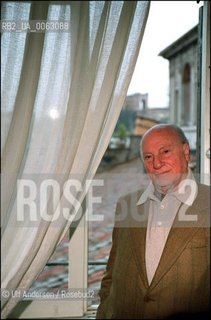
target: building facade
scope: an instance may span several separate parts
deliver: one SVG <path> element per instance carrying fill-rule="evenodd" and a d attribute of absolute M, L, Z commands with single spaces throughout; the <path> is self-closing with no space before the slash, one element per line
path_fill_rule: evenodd
<path fill-rule="evenodd" d="M 182 127 L 196 126 L 197 116 L 197 85 L 198 81 L 197 79 L 198 57 L 198 26 L 196 26 L 189 31 L 165 49 L 161 51 L 159 55 L 169 60 L 170 91 L 169 93 L 170 97 L 169 102 L 170 106 L 170 121 Z"/>

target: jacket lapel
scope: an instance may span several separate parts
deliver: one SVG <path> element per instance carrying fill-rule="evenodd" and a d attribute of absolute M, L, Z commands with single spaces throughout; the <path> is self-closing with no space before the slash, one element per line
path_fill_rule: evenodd
<path fill-rule="evenodd" d="M 187 244 L 191 239 L 193 236 L 196 231 L 197 233 L 197 228 L 188 228 L 182 227 L 184 228 L 173 227 L 170 232 L 162 255 L 158 266 L 153 279 L 152 280 L 150 287 L 152 288 L 156 286 L 158 282 L 159 282 L 172 266 L 185 248 Z"/>
<path fill-rule="evenodd" d="M 146 236 L 147 219 L 149 208 L 149 202 L 148 200 L 145 204 L 141 205 L 138 206 L 138 215 L 144 218 L 140 219 L 143 221 L 133 221 L 130 226 L 129 229 L 130 238 L 131 242 L 131 246 L 136 263 L 137 267 L 137 268 L 140 272 L 139 271 L 140 276 L 139 281 L 141 281 L 141 285 L 143 288 L 143 285 L 146 289 L 149 287 L 147 278 L 146 269 L 145 258 Z"/>
<path fill-rule="evenodd" d="M 198 192 L 197 200 L 194 205 L 194 209 L 190 207 L 187 211 L 186 214 L 190 216 L 195 216 L 197 212 L 197 221 L 179 221 L 182 220 L 178 218 L 181 211 L 178 212 L 171 229 L 161 258 L 160 262 L 156 271 L 153 279 L 150 285 L 150 288 L 154 288 L 157 284 L 171 267 L 173 265 L 194 235 L 198 230 L 198 228 L 207 226 L 209 217 L 202 213 L 203 208 L 204 210 L 205 208 L 207 213 L 207 207 L 205 207 L 207 203 L 207 199 L 204 199 L 204 193 L 200 191 L 200 187 Z M 149 209 L 149 200 L 147 200 L 145 204 L 138 206 L 138 216 L 145 216 L 140 222 L 132 220 L 131 227 L 129 227 L 129 231 L 131 243 L 131 247 L 134 255 L 138 270 L 140 270 L 140 276 L 139 281 L 141 281 L 141 286 L 148 290 L 149 287 L 146 270 L 145 255 L 146 239 L 147 221 Z"/>
<path fill-rule="evenodd" d="M 184 206 L 181 206 L 174 221 L 173 225 L 170 231 L 161 259 L 150 286 L 152 288 L 156 286 L 157 284 L 176 261 L 180 255 L 199 228 L 206 227 L 207 223 L 207 219 L 206 212 L 203 213 L 202 211 L 206 202 L 207 201 L 203 202 L 203 197 L 199 196 L 198 200 L 194 207 L 187 209 L 185 216 L 187 220 L 181 219 L 181 210 Z M 188 221 L 187 217 L 191 217 Z M 193 220 L 196 218 L 197 216 L 197 220 Z"/>

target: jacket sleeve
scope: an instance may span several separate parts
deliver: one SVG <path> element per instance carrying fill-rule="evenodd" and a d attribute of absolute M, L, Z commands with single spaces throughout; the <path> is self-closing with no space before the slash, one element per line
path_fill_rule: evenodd
<path fill-rule="evenodd" d="M 127 201 L 128 201 L 127 197 L 124 196 L 119 198 L 116 208 L 115 213 L 115 221 L 113 230 L 112 235 L 112 245 L 104 277 L 103 278 L 101 283 L 101 287 L 99 292 L 100 302 L 97 310 L 96 319 L 106 319 L 106 315 L 109 315 L 109 297 L 112 284 L 112 278 L 116 257 L 117 259 L 118 251 L 120 232 L 123 227 L 128 226 L 125 223 L 127 215 Z"/>
<path fill-rule="evenodd" d="M 105 274 L 103 278 L 101 283 L 101 287 L 99 293 L 100 299 L 100 303 L 97 310 L 96 319 L 105 319 L 106 317 L 108 298 L 112 282 L 112 275 L 113 269 L 116 253 L 117 243 L 118 233 L 118 229 L 114 227 L 112 235 L 112 245 L 107 265 Z"/>

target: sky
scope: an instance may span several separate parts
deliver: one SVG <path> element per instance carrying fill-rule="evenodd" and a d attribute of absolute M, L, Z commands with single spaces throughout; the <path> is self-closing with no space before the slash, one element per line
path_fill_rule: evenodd
<path fill-rule="evenodd" d="M 203 1 L 198 2 L 196 1 L 151 1 L 150 9 L 144 34 L 139 55 L 131 82 L 128 91 L 128 95 L 136 93 L 148 93 L 148 107 L 167 107 L 169 103 L 169 62 L 168 60 L 158 56 L 160 52 L 170 45 L 191 29 L 198 24 L 199 12 L 199 7 L 203 5 Z"/>

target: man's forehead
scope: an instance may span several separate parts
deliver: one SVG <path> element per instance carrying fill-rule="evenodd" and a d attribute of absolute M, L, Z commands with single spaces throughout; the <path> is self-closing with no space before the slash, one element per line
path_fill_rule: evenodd
<path fill-rule="evenodd" d="M 168 141 L 161 141 L 163 142 L 156 143 L 152 145 L 143 145 L 143 153 L 146 153 L 151 151 L 151 149 L 161 151 L 166 148 L 173 148 L 175 144 L 174 143 L 172 139 L 172 142 Z"/>
<path fill-rule="evenodd" d="M 153 128 L 147 132 L 146 133 L 146 137 L 145 135 L 146 139 L 148 137 L 153 137 L 160 136 L 167 137 L 165 136 L 173 137 L 177 136 L 178 138 L 178 134 L 175 131 L 175 130 L 170 127 L 166 127 L 164 128 Z"/>
<path fill-rule="evenodd" d="M 150 142 L 157 142 L 157 141 L 165 143 L 167 142 L 170 143 L 178 140 L 178 135 L 174 132 L 170 130 L 166 130 L 167 129 L 163 130 L 158 130 L 150 132 L 143 138 L 143 143 Z"/>

